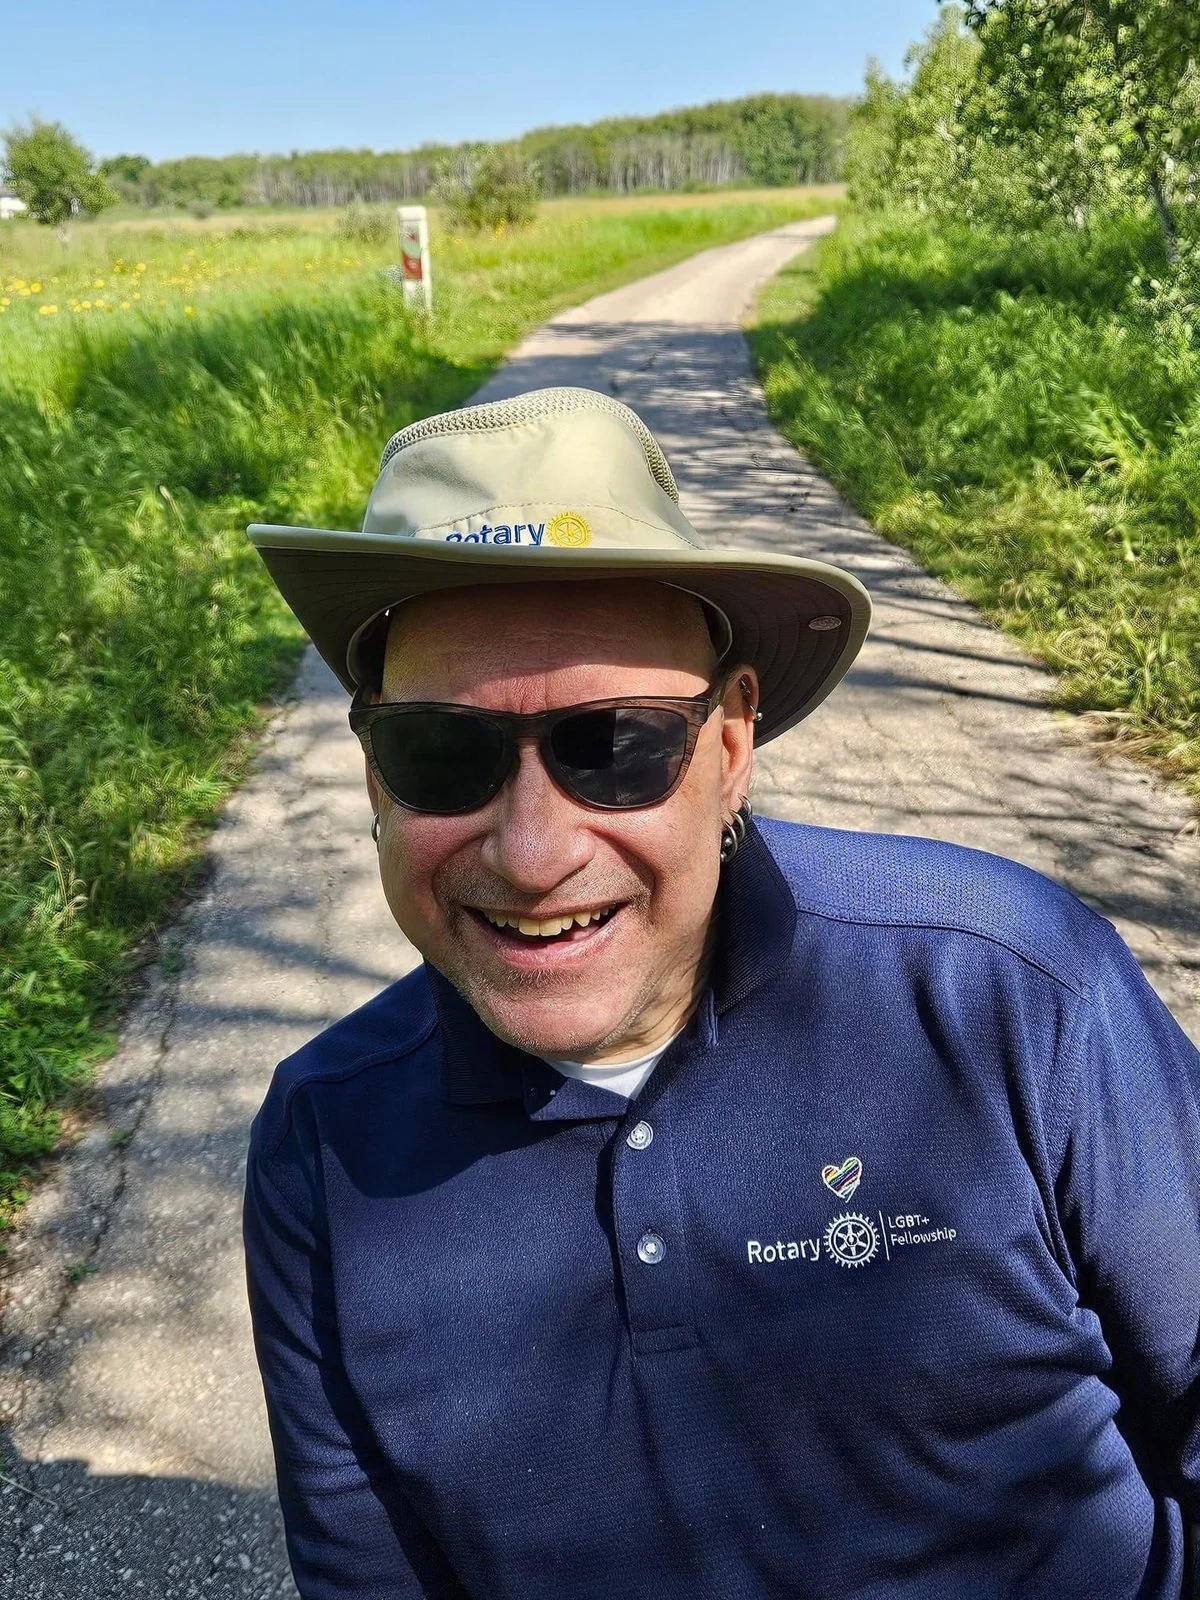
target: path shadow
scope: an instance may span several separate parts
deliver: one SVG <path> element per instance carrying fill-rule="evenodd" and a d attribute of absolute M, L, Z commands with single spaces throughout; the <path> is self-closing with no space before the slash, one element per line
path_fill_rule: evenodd
<path fill-rule="evenodd" d="M 133 1594 L 149 1600 L 271 1600 L 297 1594 L 288 1565 L 275 1493 L 186 1477 L 143 1475 L 94 1476 L 82 1461 L 30 1462 L 16 1453 L 7 1434 L 0 1436 L 0 1547 L 0 1593 L 8 1600 L 128 1600 Z"/>

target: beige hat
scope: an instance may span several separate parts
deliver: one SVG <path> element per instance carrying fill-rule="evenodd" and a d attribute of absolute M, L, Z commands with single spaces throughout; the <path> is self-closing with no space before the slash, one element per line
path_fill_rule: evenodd
<path fill-rule="evenodd" d="M 706 548 L 680 509 L 674 478 L 658 444 L 634 411 L 607 396 L 585 389 L 553 388 L 427 418 L 398 432 L 386 446 L 361 533 L 253 524 L 248 531 L 279 589 L 340 681 L 352 692 L 372 677 L 368 640 L 388 611 L 405 600 L 434 590 L 501 583 L 628 577 L 663 582 L 696 595 L 718 617 L 725 661 L 753 665 L 761 684 L 759 742 L 781 733 L 814 709 L 844 675 L 864 641 L 871 613 L 868 595 L 856 577 L 822 562 L 780 554 Z"/>

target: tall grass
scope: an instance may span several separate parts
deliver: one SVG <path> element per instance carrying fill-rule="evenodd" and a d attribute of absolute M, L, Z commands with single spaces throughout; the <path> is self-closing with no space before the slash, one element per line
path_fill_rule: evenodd
<path fill-rule="evenodd" d="M 1155 299 L 1154 281 L 1163 276 L 1160 239 L 1151 221 L 1129 220 L 1088 234 L 1064 229 L 1016 238 L 910 218 L 857 220 L 766 288 L 752 344 L 772 411 L 789 436 L 827 471 L 884 533 L 910 548 L 925 566 L 950 580 L 1058 671 L 1062 705 L 1091 713 L 1133 750 L 1167 763 L 1200 794 L 1200 351 L 1185 319 Z"/>
<path fill-rule="evenodd" d="M 554 309 L 698 251 L 821 208 L 789 194 L 778 199 L 626 211 L 552 210 L 529 232 L 473 241 L 434 235 L 438 311 L 430 323 L 408 317 L 379 270 L 394 253 L 390 246 L 348 241 L 318 217 L 306 233 L 290 222 L 226 231 L 79 228 L 69 251 L 31 227 L 0 228 L 0 485 L 0 1208 L 18 1192 L 21 1167 L 55 1142 L 62 1103 L 85 1088 L 90 1064 L 105 1047 L 134 952 L 194 870 L 205 824 L 237 776 L 262 705 L 284 680 L 304 641 L 241 532 L 251 518 L 356 527 L 386 435 L 409 420 L 464 400 L 517 338 Z"/>

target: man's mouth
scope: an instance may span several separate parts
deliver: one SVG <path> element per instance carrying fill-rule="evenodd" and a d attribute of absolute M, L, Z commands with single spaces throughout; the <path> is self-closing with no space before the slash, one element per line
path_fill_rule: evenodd
<path fill-rule="evenodd" d="M 471 907 L 474 915 L 507 942 L 526 947 L 579 942 L 592 936 L 621 910 L 620 903 L 607 906 L 564 913 L 548 917 L 533 917 L 505 911 Z"/>

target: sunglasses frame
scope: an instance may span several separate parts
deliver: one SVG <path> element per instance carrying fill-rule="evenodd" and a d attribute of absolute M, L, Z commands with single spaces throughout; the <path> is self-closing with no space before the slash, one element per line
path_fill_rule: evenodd
<path fill-rule="evenodd" d="M 350 727 L 359 739 L 376 782 L 393 803 L 412 813 L 430 816 L 460 816 L 484 809 L 500 792 L 518 768 L 520 742 L 536 741 L 544 769 L 561 792 L 584 809 L 606 812 L 645 810 L 664 803 L 676 792 L 687 773 L 700 733 L 725 695 L 729 680 L 726 675 L 712 682 L 707 695 L 692 697 L 639 696 L 606 698 L 529 714 L 508 713 L 452 702 L 365 702 L 357 693 L 349 712 Z M 687 723 L 686 743 L 678 771 L 669 788 L 658 798 L 640 805 L 605 805 L 577 796 L 565 780 L 551 747 L 551 736 L 558 723 L 573 716 L 600 711 L 638 708 L 669 710 L 681 715 Z M 376 762 L 371 733 L 378 722 L 399 716 L 435 712 L 474 717 L 499 729 L 504 743 L 497 784 L 481 802 L 453 810 L 428 811 L 407 803 L 392 791 Z"/>

